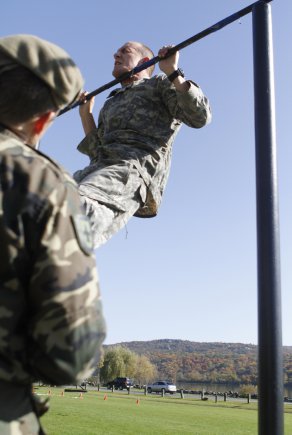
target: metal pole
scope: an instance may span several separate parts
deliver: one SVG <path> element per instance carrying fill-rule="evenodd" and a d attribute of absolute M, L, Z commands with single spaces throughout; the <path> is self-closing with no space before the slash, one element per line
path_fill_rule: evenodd
<path fill-rule="evenodd" d="M 278 199 L 276 151 L 275 114 L 273 54 L 271 9 L 269 4 L 262 0 L 255 4 L 253 10 L 253 37 L 254 71 L 255 125 L 256 163 L 257 231 L 258 273 L 258 356 L 259 420 L 259 435 L 283 435 L 283 368 L 282 345 L 281 300 Z"/>

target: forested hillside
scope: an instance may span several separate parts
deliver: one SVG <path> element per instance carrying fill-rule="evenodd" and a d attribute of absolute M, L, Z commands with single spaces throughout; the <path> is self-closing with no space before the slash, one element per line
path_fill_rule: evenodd
<path fill-rule="evenodd" d="M 177 382 L 210 382 L 212 383 L 229 382 L 249 384 L 256 384 L 257 380 L 257 346 L 251 344 L 233 343 L 201 343 L 182 340 L 160 339 L 162 340 L 125 342 L 116 344 L 124 347 L 138 354 L 147 356 L 152 363 L 157 367 L 159 377 L 173 380 Z M 292 383 L 292 346 L 286 346 L 283 348 L 284 356 L 284 379 L 285 383 Z"/>

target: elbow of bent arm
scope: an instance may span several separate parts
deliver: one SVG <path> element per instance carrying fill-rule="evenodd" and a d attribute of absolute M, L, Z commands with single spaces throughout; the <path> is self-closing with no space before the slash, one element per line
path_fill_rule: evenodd
<path fill-rule="evenodd" d="M 198 112 L 196 112 L 195 116 L 192 117 L 187 124 L 188 125 L 191 127 L 198 129 L 203 127 L 207 125 L 211 122 L 212 118 L 212 113 L 209 107 L 204 107 Z"/>
<path fill-rule="evenodd" d="M 203 103 L 199 108 L 198 106 L 198 113 L 196 117 L 195 116 L 196 122 L 195 128 L 201 128 L 209 124 L 212 120 L 212 112 L 208 101 L 205 97 L 204 101 L 204 105 Z"/>
<path fill-rule="evenodd" d="M 208 125 L 212 120 L 212 113 L 210 108 L 209 106 L 205 108 L 204 113 L 204 121 L 200 127 L 202 127 Z"/>

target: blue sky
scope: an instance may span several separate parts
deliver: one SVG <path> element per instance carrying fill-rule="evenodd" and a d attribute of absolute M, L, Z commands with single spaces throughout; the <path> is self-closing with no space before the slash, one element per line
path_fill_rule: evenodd
<path fill-rule="evenodd" d="M 107 343 L 166 338 L 202 341 L 257 343 L 257 292 L 254 129 L 252 29 L 251 14 L 181 51 L 180 64 L 187 77 L 199 83 L 211 102 L 214 119 L 210 125 L 197 131 L 183 126 L 174 144 L 171 174 L 158 216 L 153 219 L 134 219 L 95 254 L 100 277 L 104 309 L 108 327 Z M 44 2 L 32 0 L 23 1 L 11 0 L 1 5 L 1 34 L 28 33 L 37 35 L 60 45 L 69 52 L 82 71 L 86 82 L 85 89 L 91 91 L 112 80 L 113 52 L 127 40 L 143 41 L 156 52 L 162 45 L 179 43 L 229 15 L 252 3 L 247 0 L 186 0 L 182 3 L 172 0 L 150 0 L 146 2 L 110 0 L 99 2 L 92 0 L 73 2 L 68 0 Z M 273 20 L 280 217 L 282 285 L 283 344 L 292 346 L 292 230 L 291 171 L 292 163 L 291 130 L 289 120 L 291 116 L 291 83 L 292 73 L 291 30 L 292 2 L 288 0 L 275 0 L 271 2 Z M 77 152 L 76 147 L 83 135 L 78 113 L 76 109 L 57 119 L 41 143 L 41 150 L 60 162 L 71 173 L 87 164 L 86 158 Z M 108 93 L 104 92 L 96 98 L 95 117 Z"/>

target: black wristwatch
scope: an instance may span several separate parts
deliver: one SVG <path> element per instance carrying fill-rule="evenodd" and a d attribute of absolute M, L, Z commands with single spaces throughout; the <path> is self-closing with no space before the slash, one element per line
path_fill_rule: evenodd
<path fill-rule="evenodd" d="M 182 69 L 179 68 L 176 70 L 168 76 L 167 77 L 169 81 L 173 82 L 178 76 L 185 77 L 185 75 Z"/>

